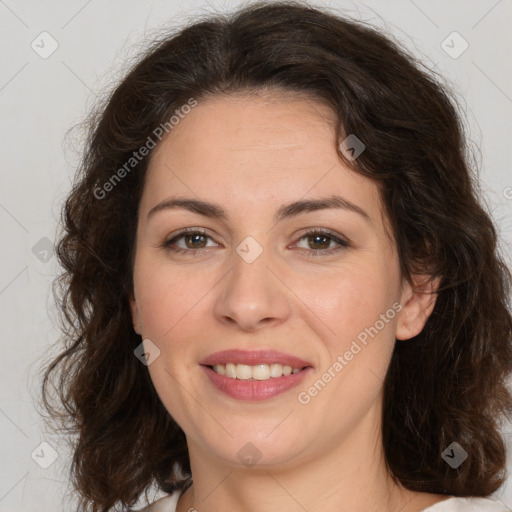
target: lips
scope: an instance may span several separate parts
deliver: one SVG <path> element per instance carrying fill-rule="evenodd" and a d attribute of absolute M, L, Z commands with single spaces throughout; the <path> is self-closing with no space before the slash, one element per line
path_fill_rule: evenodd
<path fill-rule="evenodd" d="M 274 351 L 255 351 L 227 350 L 212 354 L 201 361 L 200 365 L 206 376 L 213 387 L 224 395 L 237 400 L 250 401 L 260 401 L 270 399 L 297 387 L 309 373 L 313 371 L 311 363 L 292 355 Z M 229 370 L 227 366 L 232 368 L 235 364 L 243 372 L 258 365 L 285 367 L 298 370 L 292 373 L 286 372 L 280 376 L 262 379 L 246 378 L 240 379 L 241 375 L 235 377 L 226 375 Z M 219 366 L 225 367 L 225 374 L 219 373 Z"/>
<path fill-rule="evenodd" d="M 226 350 L 212 354 L 201 361 L 200 364 L 204 366 L 225 365 L 229 363 L 242 364 L 252 366 L 260 364 L 280 364 L 284 366 L 290 366 L 293 368 L 299 368 L 312 367 L 311 363 L 295 356 L 281 352 L 268 350 L 260 351 Z"/>

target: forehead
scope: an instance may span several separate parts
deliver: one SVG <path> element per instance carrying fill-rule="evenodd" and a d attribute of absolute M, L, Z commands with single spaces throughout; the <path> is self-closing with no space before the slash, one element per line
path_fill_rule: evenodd
<path fill-rule="evenodd" d="M 328 195 L 337 194 L 362 207 L 377 221 L 382 215 L 377 185 L 369 179 L 348 168 L 337 155 L 333 112 L 323 104 L 307 97 L 279 95 L 257 95 L 215 96 L 199 103 L 186 114 L 154 151 L 149 168 L 141 208 L 146 210 L 170 196 L 193 196 L 214 200 L 228 209 L 277 210 L 281 204 L 304 198 L 324 197 Z"/>
<path fill-rule="evenodd" d="M 307 155 L 318 158 L 318 149 L 325 151 L 326 147 L 332 144 L 332 152 L 335 147 L 334 133 L 331 125 L 334 121 L 332 113 L 326 106 L 303 97 L 276 95 L 237 95 L 214 96 L 200 102 L 186 115 L 157 148 L 152 162 L 167 158 L 172 151 L 174 158 L 191 163 L 205 157 L 233 165 L 241 161 L 258 169 L 257 161 L 250 162 L 248 158 L 258 156 L 261 161 L 260 170 L 267 166 L 277 167 L 277 163 L 272 165 L 274 157 L 279 156 L 279 164 L 284 164 L 280 159 L 292 158 L 297 161 Z M 319 147 L 319 142 L 323 142 L 323 147 Z"/>

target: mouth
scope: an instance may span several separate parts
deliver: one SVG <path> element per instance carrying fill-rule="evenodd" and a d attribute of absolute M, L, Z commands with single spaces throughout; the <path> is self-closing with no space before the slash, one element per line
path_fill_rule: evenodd
<path fill-rule="evenodd" d="M 313 368 L 311 364 L 295 356 L 274 351 L 252 351 L 228 350 L 210 355 L 200 363 L 211 383 L 224 394 L 236 399 L 253 401 L 271 398 L 288 390 L 298 385 Z"/>

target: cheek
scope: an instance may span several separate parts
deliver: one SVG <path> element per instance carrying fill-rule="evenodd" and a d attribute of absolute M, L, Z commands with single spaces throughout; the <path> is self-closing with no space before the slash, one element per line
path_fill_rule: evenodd
<path fill-rule="evenodd" d="M 165 342 L 176 334 L 176 328 L 179 327 L 180 338 L 186 336 L 187 326 L 192 320 L 196 321 L 197 310 L 201 309 L 203 300 L 209 291 L 214 287 L 215 283 L 212 273 L 208 276 L 202 273 L 192 271 L 186 267 L 177 265 L 171 266 L 155 259 L 145 259 L 142 255 L 135 268 L 135 278 L 140 315 L 144 331 L 144 336 Z"/>
<path fill-rule="evenodd" d="M 329 328 L 329 334 L 322 339 L 327 353 L 320 370 L 320 380 L 324 374 L 329 383 L 325 388 L 326 394 L 316 402 L 315 407 L 325 408 L 325 404 L 332 404 L 327 408 L 331 411 L 323 414 L 332 415 L 333 422 L 348 404 L 354 411 L 354 419 L 364 412 L 377 398 L 385 377 L 395 343 L 396 319 L 398 273 L 394 269 L 380 265 L 375 261 L 370 264 L 359 263 L 350 266 L 350 271 L 339 274 L 322 287 L 316 286 L 311 296 L 317 310 L 318 315 Z"/>
<path fill-rule="evenodd" d="M 350 429 L 362 418 L 377 400 L 381 391 L 395 342 L 396 310 L 392 304 L 397 304 L 395 294 L 388 290 L 395 290 L 393 281 L 380 277 L 379 273 L 363 272 L 353 272 L 331 285 L 336 290 L 318 295 L 319 316 L 332 332 L 321 339 L 327 352 L 314 379 L 301 389 L 300 404 L 307 403 L 306 409 L 313 416 L 318 415 L 328 424 L 339 424 L 340 418 L 344 418 L 343 428 Z"/>
<path fill-rule="evenodd" d="M 312 318 L 316 318 L 316 322 L 325 326 L 322 331 L 326 333 L 330 345 L 334 348 L 342 347 L 366 328 L 374 325 L 379 319 L 381 314 L 385 313 L 398 298 L 398 276 L 396 269 L 380 264 L 373 259 L 362 259 L 358 261 L 347 261 L 343 268 L 332 269 L 332 271 L 306 277 L 302 274 L 295 277 L 293 287 L 298 297 L 305 298 L 304 302 L 314 314 Z M 393 326 L 391 320 L 382 330 L 388 334 Z"/>
<path fill-rule="evenodd" d="M 196 362 L 195 345 L 189 342 L 198 339 L 198 334 L 205 331 L 198 328 L 205 318 L 205 309 L 208 299 L 207 292 L 213 285 L 215 281 L 210 282 L 197 272 L 191 272 L 183 266 L 176 265 L 172 267 L 167 263 L 142 254 L 136 262 L 134 278 L 136 285 L 139 313 L 143 327 L 142 336 L 151 340 L 160 350 L 159 356 L 148 368 L 154 386 L 163 404 L 180 426 L 191 429 L 190 420 L 184 412 L 190 409 L 190 393 L 196 397 L 194 377 Z"/>

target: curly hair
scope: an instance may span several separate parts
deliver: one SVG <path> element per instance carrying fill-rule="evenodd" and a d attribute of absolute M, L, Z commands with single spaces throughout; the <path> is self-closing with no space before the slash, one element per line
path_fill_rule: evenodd
<path fill-rule="evenodd" d="M 142 338 L 133 331 L 129 300 L 133 292 L 133 266 L 138 207 L 152 150 L 135 162 L 131 159 L 191 97 L 200 103 L 215 95 L 262 90 L 302 93 L 329 106 L 335 115 L 337 141 L 355 133 L 367 148 L 355 161 L 339 156 L 355 171 L 376 182 L 396 243 L 402 275 L 412 284 L 411 276 L 417 273 L 439 279 L 436 304 L 421 333 L 407 341 L 397 341 L 385 380 L 382 431 L 386 463 L 393 479 L 411 490 L 462 496 L 487 496 L 499 488 L 505 480 L 506 449 L 499 429 L 512 412 L 512 397 L 505 383 L 512 367 L 512 319 L 509 300 L 512 277 L 499 251 L 497 231 L 483 204 L 459 108 L 450 89 L 408 52 L 370 26 L 303 3 L 280 1 L 255 3 L 230 14 L 212 14 L 151 43 L 105 101 L 92 115 L 84 155 L 62 212 L 63 230 L 56 249 L 63 270 L 54 283 L 54 293 L 61 313 L 62 335 L 60 353 L 44 368 L 43 404 L 61 430 L 73 437 L 72 483 L 80 497 L 80 510 L 105 511 L 116 506 L 132 506 L 153 485 L 168 493 L 191 486 L 190 464 L 185 435 L 161 403 L 145 366 L 133 355 Z M 455 440 L 470 453 L 468 459 L 455 470 L 445 463 L 440 453 Z"/>

